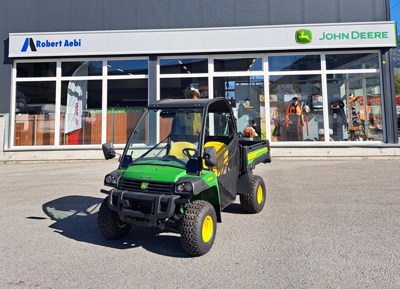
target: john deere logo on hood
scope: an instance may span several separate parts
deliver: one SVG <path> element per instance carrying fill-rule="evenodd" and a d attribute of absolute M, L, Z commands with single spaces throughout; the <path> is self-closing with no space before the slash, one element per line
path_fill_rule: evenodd
<path fill-rule="evenodd" d="M 142 190 L 144 190 L 148 189 L 149 183 L 143 182 L 142 182 L 140 186 Z"/>
<path fill-rule="evenodd" d="M 312 33 L 310 30 L 306 29 L 300 29 L 302 30 L 297 30 L 295 34 L 295 39 L 298 44 L 308 44 L 312 42 Z"/>

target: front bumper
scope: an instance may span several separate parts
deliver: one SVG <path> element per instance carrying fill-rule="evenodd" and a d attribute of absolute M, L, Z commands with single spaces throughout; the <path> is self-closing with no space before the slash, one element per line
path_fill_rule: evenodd
<path fill-rule="evenodd" d="M 147 223 L 156 224 L 157 220 L 173 217 L 178 199 L 182 197 L 178 195 L 168 195 L 160 194 L 142 193 L 116 189 L 113 189 L 108 192 L 109 196 L 109 200 L 108 205 L 110 209 L 116 211 L 119 215 L 120 219 L 128 223 Z"/>

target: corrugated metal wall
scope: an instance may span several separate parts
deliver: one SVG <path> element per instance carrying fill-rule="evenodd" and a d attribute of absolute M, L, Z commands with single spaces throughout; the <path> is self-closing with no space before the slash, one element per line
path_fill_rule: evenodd
<path fill-rule="evenodd" d="M 0 82 L 0 113 L 9 112 L 10 76 L 10 61 L 7 57 L 8 52 L 7 47 L 8 34 L 12 32 L 39 32 L 105 30 L 208 27 L 293 24 L 380 21 L 388 20 L 386 8 L 388 0 L 66 0 L 1 0 L 0 5 L 0 31 L 1 47 Z"/>

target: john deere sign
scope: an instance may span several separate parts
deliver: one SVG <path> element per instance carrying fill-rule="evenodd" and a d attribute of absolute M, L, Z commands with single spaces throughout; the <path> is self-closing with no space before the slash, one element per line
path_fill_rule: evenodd
<path fill-rule="evenodd" d="M 291 29 L 293 35 L 287 39 L 293 39 L 291 44 L 303 49 L 332 48 L 355 48 L 359 47 L 363 48 L 372 47 L 394 47 L 397 45 L 396 36 L 396 28 L 394 23 L 386 22 L 377 23 L 371 23 L 357 24 L 353 23 L 345 25 L 346 24 L 328 25 L 310 25 L 303 27 L 300 29 Z"/>
<path fill-rule="evenodd" d="M 367 39 L 385 39 L 389 38 L 388 33 L 387 31 L 383 31 L 379 32 L 375 31 L 364 32 L 360 31 L 353 31 L 349 32 L 335 33 L 323 32 L 321 37 L 318 39 L 322 41 L 326 40 L 328 41 L 332 40 L 353 39 L 358 39 L 362 40 Z"/>

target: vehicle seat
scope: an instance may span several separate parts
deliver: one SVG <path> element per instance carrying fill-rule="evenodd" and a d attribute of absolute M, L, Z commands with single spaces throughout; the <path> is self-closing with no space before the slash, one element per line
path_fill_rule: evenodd
<path fill-rule="evenodd" d="M 188 159 L 188 157 L 187 156 L 183 154 L 182 150 L 185 148 L 188 148 L 195 149 L 195 148 L 194 144 L 186 141 L 170 141 L 170 147 L 168 153 L 168 155 L 172 155 L 180 159 Z"/>
<path fill-rule="evenodd" d="M 217 176 L 217 177 L 221 175 L 222 174 L 227 172 L 228 157 L 228 153 L 227 146 L 225 143 L 216 141 L 209 141 L 204 144 L 204 147 L 215 147 L 216 151 L 217 163 L 217 165 L 213 167 L 209 167 L 210 170 L 214 172 Z"/>

